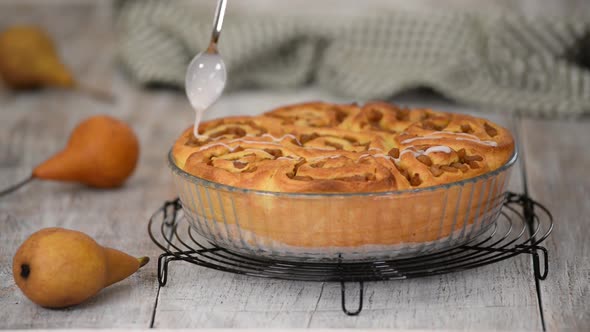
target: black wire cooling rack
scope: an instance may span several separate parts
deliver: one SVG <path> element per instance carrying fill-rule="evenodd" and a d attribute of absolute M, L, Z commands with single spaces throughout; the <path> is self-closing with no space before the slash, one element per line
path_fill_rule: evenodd
<path fill-rule="evenodd" d="M 500 216 L 487 232 L 460 246 L 418 256 L 367 262 L 299 262 L 247 256 L 227 250 L 201 238 L 183 217 L 181 204 L 179 199 L 168 201 L 154 213 L 149 222 L 148 229 L 149 234 L 154 243 L 163 250 L 158 260 L 158 279 L 161 286 L 167 285 L 169 264 L 173 261 L 183 261 L 222 271 L 250 276 L 288 280 L 336 282 L 341 283 L 341 294 L 342 310 L 348 315 L 357 315 L 361 312 L 363 305 L 364 282 L 375 281 L 404 279 L 429 276 L 461 271 L 490 264 L 523 254 L 531 255 L 533 264 L 533 274 L 536 283 L 546 278 L 548 271 L 548 251 L 539 244 L 547 238 L 553 227 L 553 220 L 551 214 L 545 207 L 526 196 L 507 192 Z M 348 310 L 346 300 L 346 282 L 359 282 L 359 302 L 354 310 Z"/>

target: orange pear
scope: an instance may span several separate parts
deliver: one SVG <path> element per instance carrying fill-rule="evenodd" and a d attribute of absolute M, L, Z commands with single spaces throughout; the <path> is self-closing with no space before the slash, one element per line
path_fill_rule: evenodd
<path fill-rule="evenodd" d="M 121 186 L 135 169 L 139 156 L 139 143 L 132 129 L 124 123 L 110 116 L 101 115 L 89 118 L 81 123 L 74 129 L 64 150 L 37 166 L 32 173 L 32 177 L 46 180 L 69 181 L 76 182 L 99 188 L 111 188 Z"/>
<path fill-rule="evenodd" d="M 45 228 L 33 234 L 20 246 L 13 259 L 13 276 L 17 285 L 30 300 L 44 307 L 55 308 L 61 308 L 79 304 L 92 297 L 102 289 L 126 278 L 135 272 L 149 261 L 148 257 L 135 258 L 117 250 L 103 247 L 86 234 L 76 231 L 59 228 Z"/>

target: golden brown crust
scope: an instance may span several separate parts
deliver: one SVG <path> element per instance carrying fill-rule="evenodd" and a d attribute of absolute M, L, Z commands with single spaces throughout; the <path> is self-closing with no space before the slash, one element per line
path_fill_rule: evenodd
<path fill-rule="evenodd" d="M 281 120 L 281 125 L 292 125 L 317 128 L 324 127 L 334 127 L 339 125 L 349 117 L 354 115 L 359 112 L 359 107 L 353 104 L 347 105 L 320 102 L 310 102 L 306 103 L 294 104 L 275 109 L 264 114 L 265 117 L 269 117 Z"/>
<path fill-rule="evenodd" d="M 514 152 L 514 140 L 507 130 L 487 120 L 467 115 L 439 112 L 426 109 L 403 109 L 387 103 L 374 102 L 359 106 L 313 102 L 282 107 L 255 117 L 233 117 L 214 120 L 202 124 L 198 132 L 208 138 L 197 140 L 192 136 L 192 127 L 184 132 L 174 145 L 172 153 L 176 164 L 188 173 L 212 181 L 242 188 L 281 192 L 380 192 L 425 187 L 454 182 L 484 174 L 503 166 Z"/>

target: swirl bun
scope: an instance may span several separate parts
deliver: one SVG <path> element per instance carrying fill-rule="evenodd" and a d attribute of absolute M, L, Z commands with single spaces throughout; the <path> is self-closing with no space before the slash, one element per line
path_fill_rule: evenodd
<path fill-rule="evenodd" d="M 199 139 L 192 136 L 192 128 L 188 128 L 175 143 L 172 154 L 176 165 L 190 174 L 215 182 L 242 188 L 269 191 L 298 193 L 378 192 L 420 188 L 454 182 L 473 177 L 495 170 L 505 164 L 514 152 L 514 141 L 509 131 L 487 120 L 467 115 L 439 112 L 427 109 L 406 109 L 382 102 L 367 103 L 363 106 L 313 102 L 282 107 L 255 117 L 232 117 L 214 120 L 201 124 Z"/>

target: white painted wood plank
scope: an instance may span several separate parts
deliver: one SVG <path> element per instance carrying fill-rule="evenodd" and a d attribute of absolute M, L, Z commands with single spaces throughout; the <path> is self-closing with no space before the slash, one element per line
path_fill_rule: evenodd
<path fill-rule="evenodd" d="M 590 331 L 590 247 L 589 236 L 590 214 L 590 179 L 587 174 L 590 167 L 590 122 L 587 118 L 574 121 L 552 121 L 526 119 L 523 123 L 524 142 L 528 185 L 532 196 L 551 211 L 555 220 L 555 229 L 544 245 L 549 251 L 549 274 L 547 279 L 541 283 L 544 308 L 548 330 Z"/>

